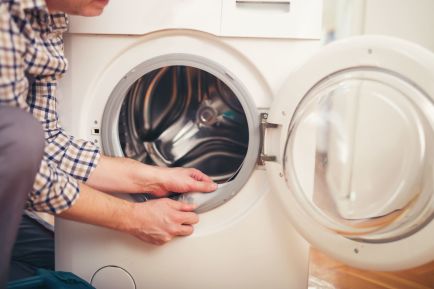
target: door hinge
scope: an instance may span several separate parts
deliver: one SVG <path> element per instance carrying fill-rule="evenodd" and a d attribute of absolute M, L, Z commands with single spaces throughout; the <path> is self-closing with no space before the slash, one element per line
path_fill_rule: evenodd
<path fill-rule="evenodd" d="M 261 113 L 260 116 L 260 148 L 259 155 L 257 160 L 257 164 L 261 166 L 265 165 L 265 162 L 272 162 L 277 160 L 277 157 L 273 155 L 269 155 L 265 154 L 265 150 L 264 146 L 265 140 L 265 134 L 267 129 L 273 128 L 277 128 L 279 126 L 276 124 L 270 123 L 267 121 L 268 117 L 268 113 Z"/>

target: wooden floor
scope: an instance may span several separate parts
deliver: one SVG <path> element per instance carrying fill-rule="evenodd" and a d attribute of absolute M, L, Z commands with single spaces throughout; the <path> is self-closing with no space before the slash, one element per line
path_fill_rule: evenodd
<path fill-rule="evenodd" d="M 434 289 L 434 261 L 423 266 L 409 270 L 397 272 L 378 272 L 359 270 L 342 264 L 330 258 L 314 249 L 311 250 L 310 274 L 315 277 L 328 283 L 334 286 L 335 289 Z"/>

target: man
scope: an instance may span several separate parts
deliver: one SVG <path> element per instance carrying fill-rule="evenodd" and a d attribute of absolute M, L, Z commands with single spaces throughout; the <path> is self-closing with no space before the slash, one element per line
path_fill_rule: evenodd
<path fill-rule="evenodd" d="M 184 236 L 192 233 L 194 224 L 198 222 L 198 216 L 193 212 L 194 206 L 165 198 L 142 203 L 134 203 L 111 196 L 108 192 L 134 193 L 149 192 L 161 197 L 171 192 L 184 192 L 197 191 L 210 192 L 216 189 L 216 184 L 207 176 L 195 169 L 152 167 L 130 159 L 101 156 L 98 148 L 92 143 L 75 139 L 65 134 L 58 122 L 55 93 L 57 82 L 67 70 L 67 63 L 63 55 L 62 33 L 66 30 L 67 20 L 64 13 L 88 16 L 100 15 L 109 0 L 0 0 L 0 194 L 0 288 L 6 283 L 10 255 L 23 209 L 47 212 L 69 219 L 110 228 L 131 234 L 144 241 L 156 244 L 162 244 L 177 236 Z M 26 217 L 23 224 L 32 226 L 32 221 Z"/>

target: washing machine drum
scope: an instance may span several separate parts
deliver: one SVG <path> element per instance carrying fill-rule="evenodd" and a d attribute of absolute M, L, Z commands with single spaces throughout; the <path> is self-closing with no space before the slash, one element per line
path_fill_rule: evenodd
<path fill-rule="evenodd" d="M 120 110 L 118 126 L 119 140 L 124 155 L 147 164 L 169 167 L 191 167 L 196 168 L 209 175 L 215 181 L 220 183 L 226 182 L 235 176 L 242 164 L 247 151 L 249 137 L 247 121 L 242 107 L 236 96 L 228 86 L 212 74 L 196 68 L 184 66 L 171 66 L 157 69 L 145 74 L 131 85 L 124 99 Z"/>

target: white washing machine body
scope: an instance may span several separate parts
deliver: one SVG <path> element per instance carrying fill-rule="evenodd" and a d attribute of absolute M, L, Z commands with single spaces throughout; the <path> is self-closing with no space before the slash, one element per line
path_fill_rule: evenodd
<path fill-rule="evenodd" d="M 271 191 L 264 167 L 256 165 L 260 139 L 260 113 L 268 110 L 274 95 L 294 68 L 319 48 L 319 40 L 321 29 L 321 0 L 301 1 L 295 4 L 285 1 L 273 3 L 240 3 L 236 1 L 189 1 L 126 1 L 110 3 L 102 16 L 91 19 L 72 17 L 69 32 L 65 38 L 65 51 L 70 65 L 68 73 L 62 81 L 59 107 L 62 124 L 70 134 L 102 144 L 105 138 L 102 125 L 107 105 L 114 91 L 119 95 L 141 75 L 160 67 L 175 65 L 184 65 L 199 68 L 217 76 L 240 94 L 248 115 L 251 149 L 243 167 L 247 168 L 236 195 L 223 205 L 200 215 L 200 221 L 192 236 L 175 240 L 161 247 L 146 244 L 128 235 L 97 227 L 56 219 L 56 269 L 70 271 L 93 283 L 98 288 L 121 288 L 112 278 L 101 278 L 102 274 L 110 275 L 119 274 L 119 280 L 134 280 L 123 288 L 240 288 L 302 288 L 306 286 L 308 274 L 308 245 L 288 222 Z M 125 79 L 129 83 L 122 88 Z"/>
<path fill-rule="evenodd" d="M 433 254 L 427 238 L 433 235 L 429 173 L 432 165 L 424 160 L 432 154 L 425 144 L 431 141 L 430 111 L 434 87 L 428 80 L 434 73 L 434 57 L 422 48 L 394 39 L 369 37 L 336 44 L 320 50 L 321 0 L 300 1 L 156 1 L 113 2 L 99 19 L 71 18 L 71 30 L 65 39 L 65 50 L 70 63 L 69 72 L 62 81 L 59 107 L 62 124 L 71 135 L 101 143 L 104 153 L 123 156 L 124 149 L 119 131 L 126 99 L 134 85 L 143 77 L 166 67 L 186 67 L 204 72 L 220 80 L 233 92 L 242 108 L 248 140 L 242 162 L 224 187 L 205 197 L 199 194 L 186 195 L 185 200 L 199 203 L 200 222 L 191 236 L 174 240 L 161 247 L 146 244 L 128 235 L 102 228 L 59 219 L 56 220 L 56 269 L 73 272 L 100 288 L 306 288 L 308 275 L 308 241 L 343 261 L 363 268 L 393 270 L 411 267 L 432 260 Z M 379 151 L 391 145 L 390 141 L 413 139 L 383 155 Z M 365 129 L 379 120 L 389 120 L 375 132 Z M 418 254 L 395 254 L 410 246 L 419 247 Z M 377 169 L 384 172 L 401 166 L 400 174 L 376 174 Z M 389 137 L 381 138 L 392 126 L 391 121 L 404 129 L 393 130 Z M 378 137 L 378 146 L 371 147 L 362 140 Z M 384 192 L 384 198 L 372 197 L 373 186 Z M 372 121 L 367 110 L 379 107 Z M 405 110 L 407 104 L 420 103 L 425 105 Z M 358 95 L 370 95 L 372 100 L 360 101 Z M 368 150 L 353 150 L 357 142 Z M 392 93 L 378 83 L 395 88 Z M 404 146 L 410 148 L 407 154 L 398 149 Z M 357 99 L 356 103 L 346 103 L 345 99 Z M 349 201 L 341 197 L 350 191 Z M 416 174 L 405 168 L 417 167 Z M 389 100 L 397 91 L 403 94 Z M 396 178 L 409 180 L 397 183 Z"/>

